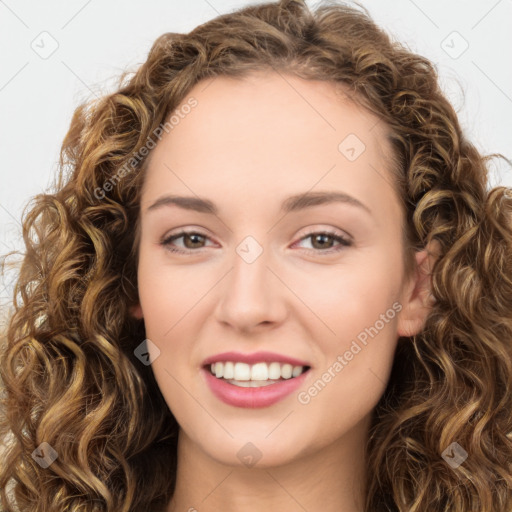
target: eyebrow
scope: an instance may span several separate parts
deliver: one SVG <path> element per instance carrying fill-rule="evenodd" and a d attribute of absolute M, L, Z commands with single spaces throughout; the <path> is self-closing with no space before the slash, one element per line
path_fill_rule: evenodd
<path fill-rule="evenodd" d="M 298 211 L 315 206 L 329 204 L 337 202 L 361 208 L 371 215 L 371 210 L 357 199 L 343 192 L 335 191 L 320 192 L 308 192 L 291 196 L 284 200 L 281 206 L 281 212 L 288 213 Z M 181 208 L 207 214 L 218 215 L 218 207 L 211 201 L 204 198 L 189 196 L 165 195 L 158 199 L 146 209 L 146 212 L 154 211 L 163 207 L 175 205 Z"/>

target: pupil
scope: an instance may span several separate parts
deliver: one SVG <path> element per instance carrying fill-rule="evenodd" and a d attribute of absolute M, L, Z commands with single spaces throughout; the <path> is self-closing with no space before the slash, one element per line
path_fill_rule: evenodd
<path fill-rule="evenodd" d="M 187 235 L 186 235 L 185 239 L 192 240 L 193 245 L 194 244 L 197 243 L 201 243 L 199 242 L 201 241 L 197 242 L 197 238 L 202 238 L 202 236 L 197 234 L 189 234 Z M 196 239 L 195 243 L 194 241 L 193 238 L 194 239 Z"/>
<path fill-rule="evenodd" d="M 315 237 L 314 237 L 316 242 L 317 241 L 323 237 L 325 242 L 325 238 L 330 238 L 330 235 L 322 234 L 320 234 Z M 321 243 L 320 245 L 326 245 Z"/>

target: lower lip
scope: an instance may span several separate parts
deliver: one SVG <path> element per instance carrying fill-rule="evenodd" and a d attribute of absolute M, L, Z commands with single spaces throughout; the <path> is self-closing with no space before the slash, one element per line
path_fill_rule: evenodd
<path fill-rule="evenodd" d="M 207 383 L 214 395 L 223 402 L 236 407 L 249 408 L 260 408 L 270 406 L 278 402 L 296 390 L 304 381 L 310 369 L 304 372 L 298 377 L 287 379 L 271 385 L 253 388 L 240 387 L 218 378 L 211 374 L 209 370 L 201 368 Z"/>

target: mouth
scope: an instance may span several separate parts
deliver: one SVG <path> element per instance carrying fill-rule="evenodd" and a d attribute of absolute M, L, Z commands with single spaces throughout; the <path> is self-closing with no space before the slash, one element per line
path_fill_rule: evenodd
<path fill-rule="evenodd" d="M 291 395 L 304 385 L 311 372 L 311 367 L 307 365 L 295 364 L 301 361 L 285 358 L 289 362 L 267 361 L 258 361 L 251 363 L 232 360 L 220 360 L 217 356 L 215 361 L 210 360 L 202 366 L 201 373 L 205 383 L 215 397 L 224 403 L 233 407 L 254 409 L 268 407 L 283 400 Z M 245 358 L 255 360 L 254 355 Z"/>
<path fill-rule="evenodd" d="M 271 362 L 259 362 L 254 364 L 250 364 L 238 361 L 219 361 L 214 363 L 204 365 L 203 368 L 213 376 L 218 379 L 235 386 L 247 388 L 256 388 L 274 385 L 280 382 L 297 378 L 309 371 L 311 367 L 307 365 L 293 365 L 289 363 Z"/>

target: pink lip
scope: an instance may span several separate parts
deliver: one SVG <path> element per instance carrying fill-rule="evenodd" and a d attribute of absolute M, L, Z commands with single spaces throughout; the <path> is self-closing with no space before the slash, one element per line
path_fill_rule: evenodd
<path fill-rule="evenodd" d="M 278 362 L 284 364 L 288 363 L 294 366 L 310 366 L 308 362 L 303 361 L 279 354 L 266 351 L 254 352 L 256 353 L 247 354 L 236 352 L 225 352 L 209 357 L 202 363 L 204 367 L 216 362 L 225 362 L 229 361 L 236 362 L 242 362 L 248 364 L 255 364 L 261 362 L 271 363 L 272 362 Z"/>
<path fill-rule="evenodd" d="M 254 388 L 249 388 L 239 387 L 216 377 L 206 368 L 202 368 L 201 372 L 209 387 L 213 394 L 224 403 L 237 407 L 250 408 L 258 408 L 267 407 L 274 404 L 283 399 L 297 389 L 302 384 L 310 371 L 305 371 L 298 377 L 287 379 L 271 385 Z"/>

